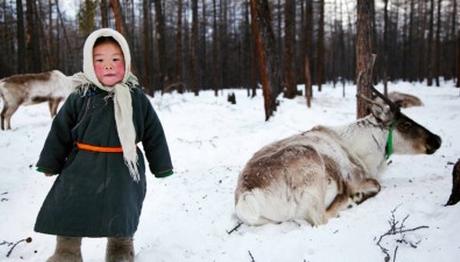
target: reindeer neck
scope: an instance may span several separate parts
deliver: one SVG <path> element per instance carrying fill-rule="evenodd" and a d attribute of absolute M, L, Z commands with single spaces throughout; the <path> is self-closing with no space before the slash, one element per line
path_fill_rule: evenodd
<path fill-rule="evenodd" d="M 355 122 L 348 125 L 340 126 L 332 128 L 342 140 L 347 147 L 364 162 L 372 176 L 376 176 L 385 165 L 385 150 L 387 142 L 389 130 L 382 126 L 373 116 L 369 115 L 369 116 L 359 119 Z"/>

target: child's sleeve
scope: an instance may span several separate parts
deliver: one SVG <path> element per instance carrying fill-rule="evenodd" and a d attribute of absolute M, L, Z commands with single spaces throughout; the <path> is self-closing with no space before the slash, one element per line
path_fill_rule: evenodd
<path fill-rule="evenodd" d="M 144 133 L 142 141 L 147 160 L 148 160 L 149 164 L 150 171 L 158 178 L 166 177 L 173 174 L 173 168 L 168 146 L 166 138 L 160 121 L 150 102 L 147 97 L 143 94 L 144 100 L 145 111 L 144 122 Z"/>
<path fill-rule="evenodd" d="M 58 174 L 60 173 L 71 150 L 73 145 L 73 140 L 71 130 L 75 122 L 76 117 L 75 102 L 75 95 L 71 94 L 66 100 L 64 104 L 55 117 L 52 123 L 51 129 L 49 132 L 37 163 L 37 171 L 49 174 Z"/>

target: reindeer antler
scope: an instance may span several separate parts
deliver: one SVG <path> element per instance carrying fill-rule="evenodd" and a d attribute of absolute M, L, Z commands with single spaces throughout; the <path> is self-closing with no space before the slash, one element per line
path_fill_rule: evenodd
<path fill-rule="evenodd" d="M 357 95 L 357 97 L 362 99 L 370 104 L 371 104 L 375 105 L 379 107 L 383 110 L 384 110 L 384 109 L 383 105 L 365 96 L 361 94 Z"/>
<path fill-rule="evenodd" d="M 380 92 L 372 85 L 371 88 L 372 92 L 380 98 L 387 104 L 390 106 L 391 111 L 395 112 L 399 112 L 401 108 L 394 103 L 387 97 Z"/>

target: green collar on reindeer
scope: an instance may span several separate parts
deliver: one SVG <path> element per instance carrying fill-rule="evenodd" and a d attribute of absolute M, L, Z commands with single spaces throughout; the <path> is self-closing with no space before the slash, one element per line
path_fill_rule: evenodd
<path fill-rule="evenodd" d="M 385 159 L 389 159 L 390 157 L 393 153 L 394 152 L 393 147 L 393 131 L 396 125 L 396 121 L 395 121 L 390 124 L 389 131 L 386 144 L 385 151 Z"/>

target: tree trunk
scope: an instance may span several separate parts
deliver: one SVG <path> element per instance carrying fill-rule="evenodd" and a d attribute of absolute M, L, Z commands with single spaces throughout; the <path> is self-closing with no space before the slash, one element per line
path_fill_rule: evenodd
<path fill-rule="evenodd" d="M 39 30 L 38 26 L 39 22 L 37 18 L 38 16 L 36 2 L 33 0 L 26 0 L 27 8 L 26 12 L 27 20 L 27 48 L 28 52 L 27 57 L 31 57 L 28 64 L 29 71 L 37 73 L 42 71 L 42 63 L 40 50 L 41 48 L 40 41 Z"/>
<path fill-rule="evenodd" d="M 285 33 L 284 40 L 285 38 L 284 67 L 284 80 L 285 92 L 284 96 L 291 99 L 296 96 L 296 83 L 294 73 L 294 66 L 293 68 L 294 60 L 294 56 L 295 34 L 295 0 L 286 0 L 285 5 L 285 17 L 284 15 L 285 23 Z"/>
<path fill-rule="evenodd" d="M 176 39 L 176 73 L 175 82 L 179 85 L 178 91 L 179 93 L 183 93 L 184 89 L 182 82 L 182 64 L 183 60 L 182 55 L 182 24 L 183 0 L 178 0 L 177 13 L 177 18 Z"/>
<path fill-rule="evenodd" d="M 144 81 L 143 85 L 147 90 L 150 95 L 154 96 L 154 89 L 152 84 L 153 66 L 152 68 L 153 59 L 151 41 L 150 42 L 151 36 L 151 28 L 150 21 L 151 11 L 150 0 L 143 0 L 143 38 L 144 60 L 144 75 L 143 77 Z"/>
<path fill-rule="evenodd" d="M 157 43 L 158 49 L 158 72 L 159 70 L 158 80 L 159 84 L 158 89 L 162 91 L 168 79 L 167 72 L 166 45 L 165 20 L 162 7 L 162 0 L 154 0 L 155 12 L 155 23 L 156 31 L 155 38 Z"/>
<path fill-rule="evenodd" d="M 432 53 L 433 47 L 433 32 L 434 12 L 434 0 L 430 0 L 429 30 L 428 35 L 428 40 L 427 46 L 428 44 L 427 59 L 427 84 L 428 86 L 432 86 L 433 82 L 433 74 L 434 76 L 433 67 L 433 57 Z"/>
<path fill-rule="evenodd" d="M 383 43 L 383 77 L 384 93 L 385 97 L 388 93 L 388 85 L 387 87 L 388 75 L 387 69 L 388 65 L 388 33 L 389 23 L 388 14 L 388 0 L 384 0 L 384 22 Z"/>
<path fill-rule="evenodd" d="M 213 0 L 213 48 L 212 55 L 213 63 L 214 65 L 212 74 L 213 76 L 213 84 L 214 94 L 217 98 L 218 94 L 218 90 L 220 89 L 221 83 L 220 65 L 219 56 L 220 53 L 219 50 L 220 45 L 219 38 L 217 22 L 217 17 L 216 0 Z"/>
<path fill-rule="evenodd" d="M 325 60 L 324 62 L 325 57 L 324 52 L 325 52 L 324 47 L 324 0 L 320 0 L 319 3 L 319 24 L 318 33 L 317 54 L 317 79 L 318 91 L 321 92 L 322 88 L 322 84 L 324 80 L 324 68 Z"/>
<path fill-rule="evenodd" d="M 108 7 L 107 0 L 101 0 L 100 5 L 101 21 L 101 25 L 104 29 L 105 28 L 109 26 L 108 19 Z"/>
<path fill-rule="evenodd" d="M 435 61 L 435 72 L 434 74 L 436 86 L 438 87 L 440 86 L 439 77 L 441 73 L 440 65 L 441 53 L 441 37 L 440 33 L 441 29 L 441 4 L 442 0 L 438 0 L 437 13 L 437 21 L 436 38 L 436 42 L 435 57 L 434 55 Z"/>
<path fill-rule="evenodd" d="M 198 79 L 199 75 L 198 64 L 198 44 L 199 39 L 198 32 L 198 0 L 192 0 L 192 33 L 190 45 L 191 53 L 191 72 L 192 84 L 191 82 L 193 93 L 194 91 L 195 97 L 199 95 Z"/>
<path fill-rule="evenodd" d="M 309 59 L 307 53 L 305 56 L 304 66 L 305 82 L 305 95 L 308 109 L 309 108 L 311 108 L 312 90 L 312 83 L 311 76 Z"/>
<path fill-rule="evenodd" d="M 304 37 L 305 39 L 305 48 L 304 71 L 306 74 L 308 66 L 308 73 L 309 79 L 305 79 L 305 94 L 307 98 L 307 104 L 311 104 L 311 100 L 313 97 L 313 90 L 312 86 L 313 82 L 312 75 L 312 69 L 311 65 L 312 63 L 313 37 L 313 4 L 311 0 L 306 0 L 305 23 Z"/>
<path fill-rule="evenodd" d="M 271 22 L 271 15 L 268 2 L 267 0 L 251 0 L 251 14 L 252 30 L 256 45 L 258 60 L 259 73 L 262 84 L 264 98 L 265 116 L 266 121 L 271 117 L 276 109 L 276 98 L 280 91 L 279 60 L 276 54 L 276 48 L 274 35 Z"/>
<path fill-rule="evenodd" d="M 25 39 L 24 22 L 23 9 L 22 0 L 16 0 L 17 23 L 17 43 L 18 47 L 17 56 L 17 72 L 20 73 L 24 73 L 26 68 L 26 59 Z"/>
<path fill-rule="evenodd" d="M 456 87 L 460 87 L 460 31 L 458 32 L 457 33 L 457 43 L 456 47 L 457 59 L 457 73 L 456 71 L 457 76 L 457 80 Z"/>
<path fill-rule="evenodd" d="M 126 32 L 124 24 L 125 26 L 125 24 L 122 13 L 121 6 L 119 0 L 110 0 L 110 6 L 114 14 L 115 20 L 115 29 L 123 35 L 125 35 Z"/>
<path fill-rule="evenodd" d="M 370 98 L 371 96 L 372 75 L 372 69 L 371 64 L 373 66 L 371 54 L 372 48 L 371 43 L 372 39 L 371 32 L 372 34 L 371 22 L 372 20 L 371 5 L 368 0 L 358 0 L 357 9 L 357 32 L 356 53 L 357 67 L 356 65 L 357 81 L 357 94 Z M 357 99 L 357 119 L 361 118 L 367 115 L 368 113 L 367 103 L 361 99 Z"/>

